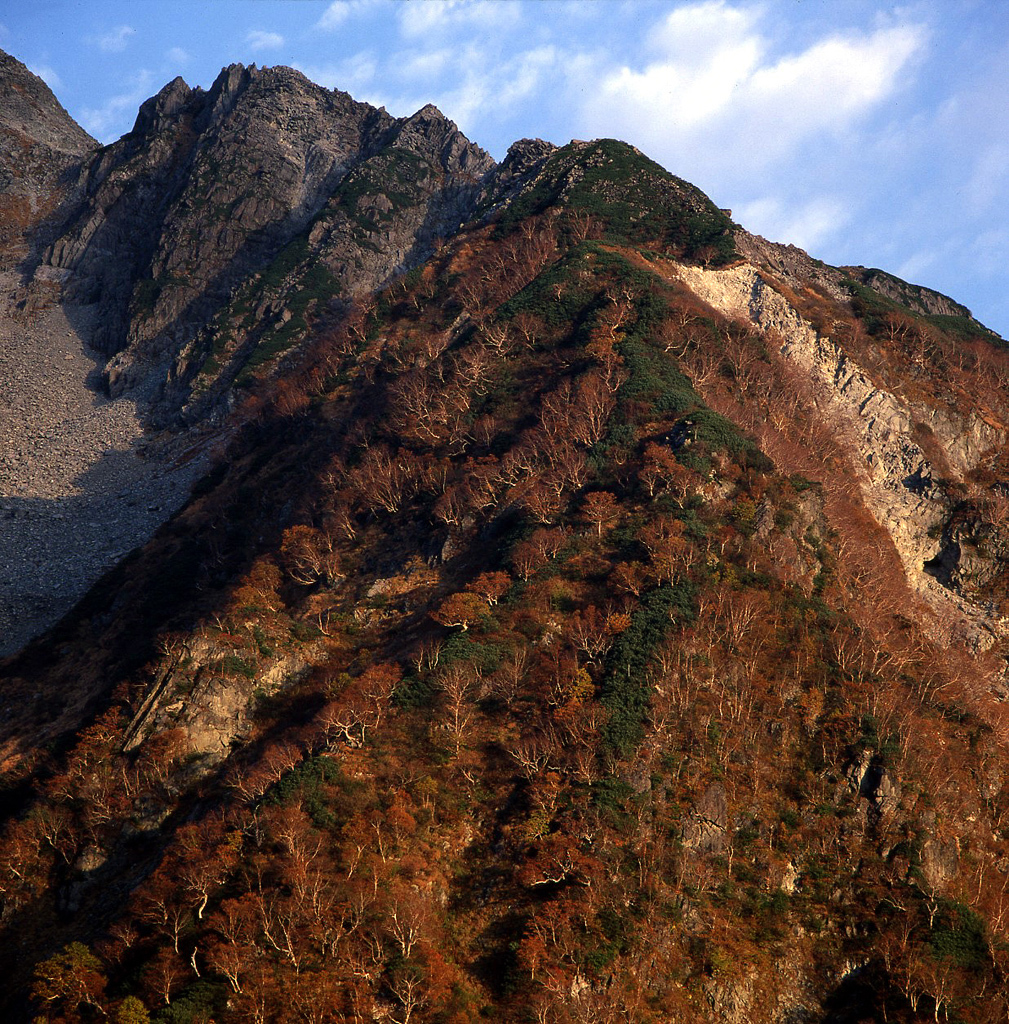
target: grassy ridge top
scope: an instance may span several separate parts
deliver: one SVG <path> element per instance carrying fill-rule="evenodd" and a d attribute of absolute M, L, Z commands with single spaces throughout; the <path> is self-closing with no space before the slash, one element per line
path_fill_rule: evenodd
<path fill-rule="evenodd" d="M 573 142 L 553 153 L 531 186 L 511 204 L 500 223 L 505 230 L 552 207 L 563 206 L 594 220 L 608 241 L 631 243 L 671 252 L 683 258 L 718 266 L 729 262 L 735 257 L 732 220 L 696 187 L 676 177 L 629 144 L 605 138 L 589 143 Z"/>

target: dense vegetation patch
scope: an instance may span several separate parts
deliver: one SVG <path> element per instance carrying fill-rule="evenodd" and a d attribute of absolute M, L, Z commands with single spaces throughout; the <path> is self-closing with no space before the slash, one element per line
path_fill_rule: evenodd
<path fill-rule="evenodd" d="M 356 301 L 338 324 L 317 322 L 310 311 L 331 285 L 296 239 L 231 310 L 239 324 L 295 284 L 285 306 L 311 341 L 289 376 L 250 384 L 240 432 L 191 505 L 124 569 L 116 571 L 10 685 L 79 673 L 93 703 L 87 726 L 3 778 L 10 811 L 0 841 L 0 961 L 7 977 L 28 979 L 6 1004 L 42 1020 L 291 1021 L 387 1018 L 400 1024 L 505 1021 L 705 1020 L 726 991 L 758 1022 L 792 992 L 777 965 L 789 961 L 830 1012 L 910 1023 L 919 1014 L 997 1019 L 1009 976 L 1001 936 L 1005 795 L 993 782 L 999 747 L 964 706 L 966 694 L 942 650 L 902 617 L 904 591 L 855 574 L 849 563 L 860 523 L 836 485 L 844 466 L 829 453 L 806 474 L 782 474 L 729 415 L 744 407 L 779 416 L 769 350 L 761 338 L 699 304 L 665 273 L 656 246 L 715 265 L 729 258 L 727 220 L 630 148 L 607 142 L 561 150 L 509 220 L 469 232 L 377 296 Z M 373 173 L 396 178 L 390 202 L 407 202 L 428 169 L 399 158 L 349 181 L 339 201 L 356 211 Z M 867 330 L 893 312 L 881 298 L 858 309 Z M 865 988 L 836 982 L 840 961 L 858 962 Z M 826 507 L 850 514 L 835 534 Z M 357 212 L 380 224 L 381 206 Z"/>
<path fill-rule="evenodd" d="M 698 189 L 673 175 L 629 145 L 613 140 L 600 140 L 589 144 L 571 143 L 552 155 L 532 186 L 509 207 L 499 225 L 506 230 L 523 219 L 560 205 L 598 222 L 609 241 L 635 243 L 659 249 L 668 249 L 687 259 L 718 266 L 730 261 L 734 255 L 731 220 Z"/>

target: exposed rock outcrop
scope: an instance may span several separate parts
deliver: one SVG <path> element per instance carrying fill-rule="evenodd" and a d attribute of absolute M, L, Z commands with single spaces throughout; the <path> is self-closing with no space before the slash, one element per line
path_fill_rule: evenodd
<path fill-rule="evenodd" d="M 27 254 L 28 235 L 73 189 L 81 159 L 99 145 L 67 113 L 44 82 L 13 57 L 0 50 L 0 259 L 8 263 L 22 258 Z"/>
<path fill-rule="evenodd" d="M 426 257 L 438 238 L 454 233 L 474 210 L 481 181 L 494 162 L 431 105 L 404 120 L 315 85 L 290 68 L 227 67 L 207 92 L 176 78 L 141 106 L 132 131 L 110 147 L 101 147 L 68 116 L 45 84 L 14 59 L 0 53 L 0 257 L 24 262 L 30 285 L 5 280 L 1 388 L 10 413 L 3 418 L 0 487 L 4 518 L 0 534 L 0 653 L 12 651 L 65 612 L 97 576 L 148 536 L 184 499 L 199 462 L 171 469 L 173 444 L 150 443 L 150 428 L 178 424 L 183 409 L 190 424 L 227 405 L 228 391 L 259 343 L 284 327 L 286 348 L 296 344 L 330 302 L 371 290 Z M 255 296 L 248 324 L 236 323 L 233 296 Z M 305 274 L 325 286 L 309 304 L 290 296 L 306 292 Z M 197 439 L 180 438 L 174 447 L 190 447 Z"/>
<path fill-rule="evenodd" d="M 284 247 L 299 239 L 328 273 L 326 296 L 372 290 L 428 255 L 435 239 L 455 231 L 472 213 L 481 179 L 494 162 L 431 105 L 405 120 L 315 85 L 293 69 L 233 66 L 224 70 L 209 91 L 190 88 L 178 78 L 142 106 L 132 132 L 94 156 L 84 170 L 86 198 L 66 209 L 62 226 L 43 263 L 71 272 L 66 290 L 70 314 L 82 324 L 94 323 L 88 342 L 109 359 L 105 379 L 113 396 L 140 389 L 157 422 L 169 422 L 188 400 L 195 375 L 206 368 L 208 354 L 235 325 L 226 318 L 210 325 L 245 281 L 267 272 L 298 288 L 299 261 L 275 262 Z M 225 392 L 255 346 L 240 331 L 227 360 L 214 362 L 223 378 L 213 397 Z"/>
<path fill-rule="evenodd" d="M 835 338 L 812 327 L 754 264 L 745 263 L 722 271 L 683 266 L 679 274 L 694 292 L 719 311 L 750 323 L 775 343 L 781 354 L 807 375 L 836 436 L 851 452 L 853 474 L 862 490 L 867 508 L 891 537 L 910 584 L 941 616 L 963 622 L 976 646 L 987 647 L 1002 630 L 1002 624 L 963 596 L 954 571 L 960 555 L 952 553 L 948 525 L 954 507 L 944 489 L 936 484 L 940 477 L 952 476 L 952 482 L 962 482 L 986 454 L 1005 443 L 1006 431 L 1000 424 L 979 412 L 964 414 L 954 409 L 910 402 L 884 388 Z M 791 264 L 779 264 L 793 274 L 802 274 L 808 266 L 795 252 Z M 933 458 L 941 458 L 942 466 L 933 465 Z M 933 454 L 925 452 L 926 437 Z M 754 256 L 765 251 L 757 246 Z"/>
<path fill-rule="evenodd" d="M 524 139 L 513 143 L 504 159 L 487 177 L 481 198 L 481 206 L 487 218 L 491 216 L 532 182 L 550 156 L 557 151 L 557 147 L 541 139 Z"/>

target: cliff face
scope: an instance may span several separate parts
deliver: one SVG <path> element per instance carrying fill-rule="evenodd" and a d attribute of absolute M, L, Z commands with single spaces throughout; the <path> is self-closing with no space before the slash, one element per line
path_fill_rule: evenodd
<path fill-rule="evenodd" d="M 900 394 L 864 366 L 842 334 L 821 322 L 819 330 L 770 283 L 785 265 L 764 249 L 755 261 L 720 272 L 682 266 L 678 273 L 696 295 L 722 313 L 752 326 L 785 364 L 796 368 L 823 429 L 831 433 L 845 460 L 842 474 L 856 485 L 862 501 L 898 554 L 903 573 L 915 592 L 934 613 L 936 630 L 985 649 L 1007 635 L 1002 618 L 980 594 L 996 566 L 989 557 L 961 567 L 959 546 L 950 533 L 950 525 L 974 474 L 1007 445 L 1007 426 L 989 409 L 956 407 L 950 396 Z M 954 315 L 947 299 L 917 288 L 914 307 L 924 312 L 935 308 Z M 840 272 L 810 266 L 811 272 L 792 280 L 840 285 Z M 889 288 L 881 293 L 890 297 L 897 289 Z M 768 439 L 768 451 L 774 451 L 774 439 Z M 958 315 L 970 312 L 957 305 Z"/>
<path fill-rule="evenodd" d="M 240 290 L 274 271 L 272 284 L 297 288 L 298 260 L 275 274 L 277 257 L 289 243 L 307 240 L 330 297 L 372 289 L 426 256 L 434 238 L 458 227 L 471 212 L 477 184 L 493 162 L 432 107 L 401 121 L 343 94 L 319 88 L 290 68 L 255 69 L 236 65 L 223 71 L 209 91 L 192 90 L 178 78 L 142 106 L 132 133 L 94 156 L 83 169 L 85 198 L 65 211 L 64 222 L 42 263 L 70 274 L 64 298 L 95 326 L 87 340 L 108 359 L 107 380 L 112 395 L 141 388 L 157 422 L 171 420 L 187 402 L 194 377 L 203 369 L 202 389 L 213 388 L 215 395 L 232 383 L 259 340 L 230 319 L 219 320 L 212 333 L 206 328 Z M 225 361 L 219 335 L 235 328 L 237 335 Z M 205 368 L 212 350 L 224 381 Z M 312 309 L 323 314 L 325 300 Z"/>
<path fill-rule="evenodd" d="M 97 147 L 97 143 L 72 120 L 43 81 L 10 55 L 0 51 L 0 257 L 6 265 L 27 255 L 28 234 L 71 192 L 80 161 Z"/>

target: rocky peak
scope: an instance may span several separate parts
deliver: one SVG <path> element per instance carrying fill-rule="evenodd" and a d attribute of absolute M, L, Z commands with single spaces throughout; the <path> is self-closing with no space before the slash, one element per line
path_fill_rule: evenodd
<path fill-rule="evenodd" d="M 158 93 L 143 103 L 131 133 L 135 135 L 148 135 L 165 129 L 168 125 L 190 101 L 195 94 L 202 91 L 191 89 L 181 76 L 177 76 Z"/>
<path fill-rule="evenodd" d="M 539 174 L 548 159 L 557 151 L 557 147 L 550 143 L 540 139 L 522 139 L 511 145 L 505 158 L 487 177 L 483 193 L 483 206 L 492 212 L 516 195 Z"/>
<path fill-rule="evenodd" d="M 782 281 L 793 288 L 801 288 L 810 282 L 836 299 L 847 299 L 848 293 L 844 283 L 845 275 L 839 270 L 811 257 L 803 250 L 793 245 L 773 242 L 738 227 L 735 233 L 735 244 L 738 252 L 752 263 L 766 268 Z"/>
<path fill-rule="evenodd" d="M 240 96 L 250 84 L 254 68 L 247 68 L 240 64 L 234 64 L 222 70 L 210 88 L 208 95 L 208 120 L 219 121 L 226 117 L 234 108 Z"/>
<path fill-rule="evenodd" d="M 0 130 L 4 135 L 17 134 L 26 140 L 34 147 L 43 147 L 56 153 L 81 156 L 97 145 L 94 139 L 74 122 L 42 79 L 30 72 L 26 66 L 5 52 L 0 51 Z"/>
<path fill-rule="evenodd" d="M 494 167 L 494 161 L 483 149 L 466 139 L 452 120 L 448 118 L 433 104 L 427 104 L 409 117 L 397 122 L 395 130 L 395 145 L 404 148 L 413 148 L 430 153 L 432 158 L 447 172 L 465 174 L 475 178 L 481 177 Z"/>
<path fill-rule="evenodd" d="M 517 141 L 511 145 L 506 156 L 499 169 L 499 174 L 521 174 L 531 169 L 556 152 L 558 147 L 547 141 L 540 139 L 527 139 Z"/>
<path fill-rule="evenodd" d="M 98 145 L 95 140 L 75 123 L 44 82 L 13 57 L 0 50 L 0 255 L 19 260 L 26 254 L 26 233 L 36 228 L 65 196 L 72 185 L 69 173 L 83 156 Z"/>
<path fill-rule="evenodd" d="M 28 598 L 107 564 L 76 556 L 80 537 L 115 561 L 172 508 L 163 466 L 190 467 L 199 433 L 171 440 L 160 464 L 138 471 L 128 402 L 93 400 L 71 329 L 96 322 L 112 391 L 149 392 L 165 423 L 218 419 L 234 442 L 188 507 L 102 581 L 68 619 L 0 670 L 0 972 L 0 1019 L 25 1019 L 28 981 L 82 963 L 94 981 L 92 1016 L 124 1017 L 125 993 L 165 976 L 165 996 L 232 1021 L 251 1005 L 280 1020 L 288 1002 L 393 1015 L 419 992 L 431 1020 L 480 1004 L 506 1022 L 517 1005 L 560 1019 L 603 1019 L 611 1005 L 651 1005 L 657 1018 L 765 1023 L 854 1019 L 868 1005 L 904 1021 L 950 1008 L 963 1019 L 1005 1019 L 1006 713 L 1009 638 L 1008 359 L 956 304 L 878 271 L 827 267 L 799 250 L 746 235 L 704 195 L 622 142 L 519 142 L 499 168 L 433 106 L 400 120 L 287 70 L 231 67 L 204 93 L 177 79 L 144 106 L 135 131 L 83 166 L 89 191 L 70 205 L 40 282 L 71 279 L 58 315 L 0 322 L 0 405 L 12 398 L 0 468 L 34 497 L 0 506 L 0 606 L 14 566 L 23 581 L 8 621 L 23 623 Z M 331 951 L 333 970 L 316 971 L 319 927 L 354 918 Z M 417 961 L 394 938 L 405 915 L 425 928 Z M 313 860 L 313 900 L 291 896 L 307 848 Z M 469 231 L 480 188 L 496 228 Z M 78 484 L 99 497 L 86 508 L 66 501 Z M 20 376 L 15 346 L 47 374 Z M 369 966 L 343 990 L 340 963 Z M 145 912 L 172 908 L 174 932 Z M 282 957 L 268 930 L 276 920 L 288 946 Z M 56 388 L 73 401 L 51 422 Z M 220 943 L 233 907 L 237 941 Z"/>
<path fill-rule="evenodd" d="M 284 247 L 312 231 L 313 258 L 329 267 L 333 300 L 376 287 L 426 256 L 435 237 L 443 237 L 472 216 L 480 183 L 495 163 L 432 104 L 401 120 L 341 92 L 320 87 L 292 68 L 233 65 L 223 69 L 209 90 L 192 89 L 179 77 L 143 104 L 132 132 L 107 149 L 85 169 L 85 199 L 68 206 L 64 223 L 45 260 L 70 276 L 65 296 L 84 311 L 79 319 L 94 326 L 90 344 L 111 359 L 105 375 L 112 394 L 142 388 L 159 406 L 159 422 L 186 403 L 197 376 L 221 397 L 259 343 L 243 329 L 234 340 L 237 350 L 220 386 L 203 368 L 220 364 L 207 353 L 224 345 L 218 335 L 236 293 L 266 271 L 272 288 L 285 276 L 269 269 Z"/>
<path fill-rule="evenodd" d="M 963 317 L 973 321 L 973 315 L 967 307 L 932 289 L 922 286 L 910 284 L 882 270 L 857 266 L 839 268 L 857 281 L 883 296 L 911 310 L 924 315 L 935 315 L 951 317 Z"/>

